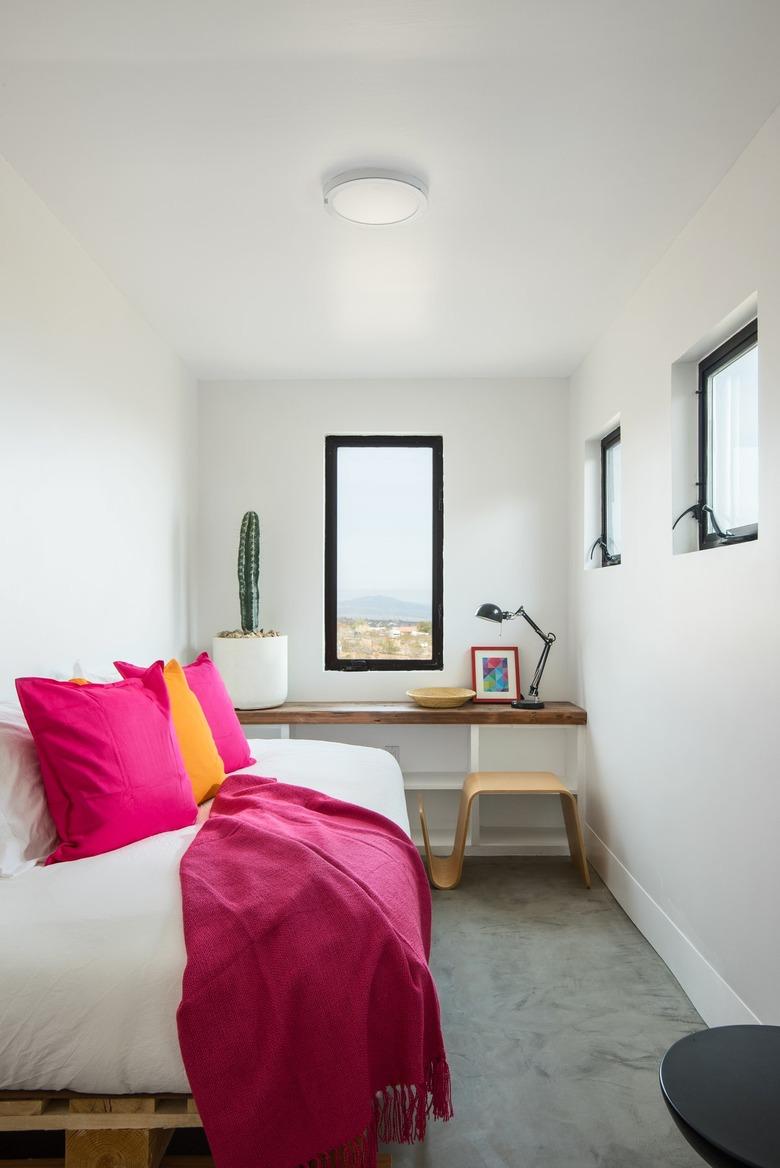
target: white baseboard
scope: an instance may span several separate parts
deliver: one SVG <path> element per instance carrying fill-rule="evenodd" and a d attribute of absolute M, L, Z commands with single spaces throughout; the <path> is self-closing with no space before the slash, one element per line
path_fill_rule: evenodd
<path fill-rule="evenodd" d="M 614 897 L 666 964 L 708 1026 L 735 1024 L 759 1024 L 760 1020 L 633 876 L 587 823 L 585 828 L 589 860 Z"/>

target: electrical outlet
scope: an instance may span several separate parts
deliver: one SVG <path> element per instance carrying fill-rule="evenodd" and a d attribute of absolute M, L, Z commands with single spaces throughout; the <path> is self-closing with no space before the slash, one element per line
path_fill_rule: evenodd
<path fill-rule="evenodd" d="M 400 766 L 400 745 L 387 745 L 383 748 L 394 757 Z"/>

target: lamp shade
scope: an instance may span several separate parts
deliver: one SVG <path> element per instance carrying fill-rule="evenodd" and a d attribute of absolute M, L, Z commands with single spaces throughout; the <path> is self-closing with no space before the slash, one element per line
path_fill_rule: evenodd
<path fill-rule="evenodd" d="M 504 618 L 503 610 L 495 604 L 491 603 L 481 604 L 476 612 L 476 617 L 498 623 L 502 623 Z"/>

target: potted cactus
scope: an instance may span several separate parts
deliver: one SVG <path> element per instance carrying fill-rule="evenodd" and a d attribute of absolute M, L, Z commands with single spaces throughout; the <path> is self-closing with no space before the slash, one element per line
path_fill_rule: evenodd
<path fill-rule="evenodd" d="M 258 514 L 250 510 L 242 519 L 238 556 L 238 570 L 241 629 L 220 632 L 213 640 L 213 658 L 221 673 L 236 708 L 267 708 L 281 705 L 287 698 L 287 637 L 260 627 L 259 564 L 260 535 Z"/>

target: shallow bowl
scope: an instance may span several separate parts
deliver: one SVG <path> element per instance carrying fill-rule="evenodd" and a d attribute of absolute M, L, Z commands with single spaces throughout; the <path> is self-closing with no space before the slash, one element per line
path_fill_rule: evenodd
<path fill-rule="evenodd" d="M 475 691 L 470 689 L 451 687 L 426 687 L 407 691 L 407 695 L 421 707 L 436 709 L 456 708 L 462 706 L 476 696 Z"/>

